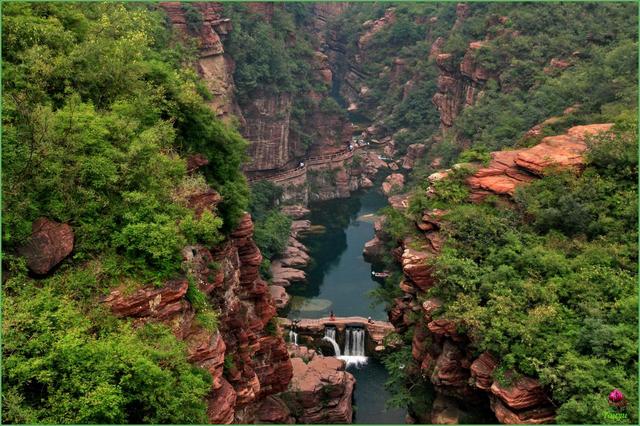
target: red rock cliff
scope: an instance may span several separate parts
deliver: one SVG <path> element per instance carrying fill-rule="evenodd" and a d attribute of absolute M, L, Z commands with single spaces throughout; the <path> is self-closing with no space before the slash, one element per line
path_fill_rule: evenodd
<path fill-rule="evenodd" d="M 536 378 L 522 377 L 507 386 L 494 379 L 493 373 L 499 362 L 498 354 L 483 353 L 479 357 L 473 354 L 473 341 L 467 336 L 458 332 L 458 325 L 453 321 L 437 315 L 443 303 L 438 299 L 428 299 L 420 304 L 419 299 L 430 287 L 438 285 L 428 261 L 439 254 L 444 239 L 439 230 L 446 225 L 446 212 L 438 210 L 426 211 L 416 225 L 423 235 L 417 240 L 405 241 L 394 252 L 395 258 L 402 266 L 404 277 L 400 287 L 405 296 L 396 299 L 389 316 L 396 329 L 401 332 L 413 328 L 412 354 L 419 370 L 414 372 L 431 381 L 439 395 L 468 402 L 478 402 L 487 401 L 499 422 L 511 424 L 529 424 L 552 423 L 555 419 L 555 412 L 545 390 Z M 571 127 L 565 134 L 543 138 L 540 143 L 530 148 L 492 153 L 492 161 L 488 166 L 480 168 L 466 180 L 471 190 L 470 202 L 478 202 L 488 195 L 511 197 L 517 187 L 543 175 L 547 167 L 570 169 L 579 172 L 584 163 L 583 155 L 587 147 L 585 140 L 587 136 L 609 130 L 613 124 L 593 124 Z M 443 407 L 435 408 L 431 418 L 451 419 L 441 414 Z M 430 180 L 446 179 L 447 170 L 430 176 Z M 430 417 L 424 413 L 417 413 L 418 420 Z M 416 320 L 416 312 L 420 314 Z"/>
<path fill-rule="evenodd" d="M 253 223 L 247 213 L 226 242 L 215 248 L 196 246 L 186 247 L 183 251 L 185 267 L 194 278 L 197 286 L 207 297 L 220 316 L 218 330 L 208 331 L 199 324 L 192 306 L 185 297 L 189 285 L 186 278 L 165 283 L 162 287 L 144 287 L 130 294 L 121 289 L 113 290 L 104 301 L 118 317 L 134 317 L 136 322 L 158 321 L 169 325 L 177 337 L 187 343 L 189 361 L 207 370 L 212 375 L 213 383 L 208 400 L 208 412 L 210 423 L 250 423 L 254 421 L 260 402 L 270 395 L 284 391 L 290 382 L 293 371 L 285 343 L 276 326 L 266 326 L 273 320 L 276 310 L 266 284 L 259 276 L 258 271 L 262 256 L 253 239 Z"/>

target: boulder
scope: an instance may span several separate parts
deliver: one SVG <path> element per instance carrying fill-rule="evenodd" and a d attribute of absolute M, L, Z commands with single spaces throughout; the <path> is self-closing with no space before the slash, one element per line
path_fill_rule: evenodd
<path fill-rule="evenodd" d="M 432 256 L 429 252 L 416 250 L 411 248 L 405 248 L 402 254 L 402 266 L 403 272 L 421 291 L 425 291 L 434 285 L 434 279 L 432 276 L 432 267 L 427 264 L 427 260 Z"/>
<path fill-rule="evenodd" d="M 188 289 L 188 283 L 186 279 L 170 281 L 160 288 L 153 286 L 146 286 L 128 295 L 125 289 L 118 289 L 111 291 L 103 301 L 110 308 L 114 315 L 121 317 L 152 317 L 158 319 L 167 319 L 184 308 L 187 302 L 182 300 Z"/>
<path fill-rule="evenodd" d="M 541 405 L 545 405 L 548 401 L 543 389 L 538 380 L 527 377 L 522 377 L 507 385 L 503 385 L 498 381 L 494 381 L 490 388 L 491 393 L 499 398 L 510 408 L 516 410 L 521 410 L 530 408 Z M 507 374 L 507 380 L 511 379 L 509 374 Z"/>
<path fill-rule="evenodd" d="M 382 184 L 382 191 L 385 195 L 389 196 L 393 191 L 397 191 L 401 190 L 404 186 L 404 180 L 405 182 L 404 175 L 397 173 L 393 173 L 386 178 Z"/>
<path fill-rule="evenodd" d="M 277 396 L 271 395 L 264 399 L 260 405 L 256 414 L 259 423 L 291 424 L 295 422 L 292 417 L 289 409 L 285 402 Z"/>
<path fill-rule="evenodd" d="M 269 285 L 269 291 L 275 305 L 277 309 L 282 309 L 286 307 L 289 302 L 290 298 L 286 291 L 284 287 L 277 285 Z"/>
<path fill-rule="evenodd" d="M 366 242 L 364 246 L 363 252 L 363 256 L 366 261 L 371 262 L 380 260 L 384 254 L 386 249 L 383 241 L 379 239 L 377 235 L 374 238 Z"/>
<path fill-rule="evenodd" d="M 32 234 L 25 244 L 18 248 L 18 253 L 26 258 L 27 267 L 34 273 L 40 275 L 44 275 L 49 272 L 72 252 L 74 245 L 74 233 L 72 228 L 67 224 L 59 223 L 42 217 L 33 222 L 32 227 Z"/>
<path fill-rule="evenodd" d="M 502 424 L 544 424 L 555 423 L 555 410 L 550 406 L 546 406 L 520 411 L 515 411 L 506 406 L 499 398 L 491 398 L 491 407 L 498 421 Z"/>
<path fill-rule="evenodd" d="M 344 361 L 331 357 L 316 356 L 306 364 L 302 358 L 295 358 L 291 360 L 293 367 L 293 376 L 288 390 L 280 396 L 286 403 L 298 423 L 351 423 L 353 415 L 352 402 L 355 379 L 351 374 L 345 371 L 345 365 Z"/>
<path fill-rule="evenodd" d="M 271 265 L 272 284 L 281 286 L 285 287 L 289 286 L 291 282 L 300 282 L 306 281 L 306 275 L 304 271 L 297 269 L 289 267 L 284 266 L 280 261 L 274 261 Z"/>
<path fill-rule="evenodd" d="M 435 368 L 432 374 L 431 379 L 432 383 L 439 385 L 459 387 L 466 386 L 469 375 L 468 364 L 466 364 L 467 368 L 465 368 L 465 364 L 466 360 L 461 350 L 455 345 L 448 341 L 446 341 L 443 346 L 442 351 L 438 357 L 435 364 Z"/>
<path fill-rule="evenodd" d="M 474 384 L 477 388 L 485 390 L 490 389 L 493 382 L 493 372 L 497 365 L 497 360 L 488 352 L 484 352 L 472 363 L 470 368 L 471 372 L 471 376 Z"/>
<path fill-rule="evenodd" d="M 407 147 L 407 151 L 402 163 L 402 168 L 409 170 L 413 168 L 415 164 L 415 162 L 423 156 L 426 150 L 426 146 L 423 144 L 412 144 Z"/>

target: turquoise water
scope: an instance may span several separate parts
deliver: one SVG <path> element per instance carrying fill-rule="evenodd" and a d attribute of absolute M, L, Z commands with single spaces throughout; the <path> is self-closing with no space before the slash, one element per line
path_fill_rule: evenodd
<path fill-rule="evenodd" d="M 307 269 L 308 283 L 292 285 L 287 290 L 292 296 L 292 304 L 288 318 L 318 318 L 326 316 L 333 310 L 336 316 L 362 316 L 387 321 L 387 315 L 382 305 L 371 306 L 373 300 L 368 293 L 379 285 L 372 277 L 372 266 L 364 261 L 362 254 L 364 243 L 374 237 L 373 214 L 386 205 L 386 199 L 378 190 L 359 191 L 347 199 L 318 202 L 310 205 L 311 213 L 309 218 L 314 225 L 324 225 L 325 232 L 310 235 L 302 240 L 309 249 L 313 262 Z M 385 403 L 391 397 L 383 386 L 388 376 L 384 366 L 377 360 L 369 358 L 368 363 L 360 368 L 351 365 L 348 369 L 356 379 L 354 395 L 354 424 L 404 423 L 406 410 L 386 409 Z"/>

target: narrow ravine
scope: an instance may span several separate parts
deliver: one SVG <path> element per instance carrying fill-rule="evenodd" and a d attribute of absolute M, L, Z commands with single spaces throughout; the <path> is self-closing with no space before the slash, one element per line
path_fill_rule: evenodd
<path fill-rule="evenodd" d="M 378 191 L 373 189 L 356 193 L 347 199 L 338 199 L 310 204 L 311 213 L 309 217 L 312 224 L 324 227 L 323 231 L 311 234 L 302 241 L 308 247 L 312 262 L 307 269 L 307 283 L 294 284 L 288 290 L 292 297 L 288 318 L 319 318 L 328 316 L 332 310 L 336 316 L 362 316 L 387 321 L 387 315 L 382 305 L 372 306 L 369 292 L 379 286 L 372 275 L 372 266 L 363 260 L 362 251 L 365 243 L 373 237 L 374 233 L 373 223 L 376 212 L 386 205 L 386 198 Z"/>
<path fill-rule="evenodd" d="M 287 289 L 292 295 L 291 307 L 288 314 L 289 319 L 327 317 L 332 310 L 336 316 L 360 316 L 387 321 L 387 315 L 382 305 L 373 305 L 369 293 L 379 285 L 372 276 L 372 266 L 363 260 L 362 251 L 365 242 L 374 236 L 373 222 L 375 213 L 387 204 L 386 199 L 377 189 L 355 192 L 350 198 L 319 202 L 310 205 L 311 213 L 309 217 L 313 225 L 323 225 L 324 231 L 310 234 L 303 241 L 309 249 L 313 262 L 307 269 L 308 283 L 296 284 Z M 368 356 L 365 365 L 348 364 L 347 369 L 357 379 L 354 394 L 354 424 L 386 423 L 404 423 L 406 409 L 387 409 L 385 405 L 390 396 L 384 386 L 388 376 L 384 366 L 375 358 Z M 345 347 L 340 348 L 344 353 Z"/>

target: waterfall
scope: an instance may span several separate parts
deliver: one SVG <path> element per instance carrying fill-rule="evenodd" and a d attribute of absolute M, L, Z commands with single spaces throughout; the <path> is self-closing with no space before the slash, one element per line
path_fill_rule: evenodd
<path fill-rule="evenodd" d="M 367 358 L 365 354 L 365 331 L 363 328 L 347 327 L 345 331 L 345 344 L 344 355 L 338 358 L 345 360 L 348 366 L 351 365 L 358 367 L 367 363 Z"/>
<path fill-rule="evenodd" d="M 294 330 L 290 330 L 289 333 L 289 341 L 295 345 L 297 346 L 298 344 L 298 335 Z"/>
<path fill-rule="evenodd" d="M 340 357 L 341 352 L 340 351 L 339 345 L 337 343 L 335 339 L 336 335 L 336 329 L 332 327 L 329 327 L 325 328 L 325 334 L 323 338 L 323 340 L 329 341 L 333 346 L 335 354 L 336 357 Z"/>

